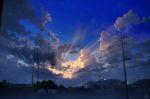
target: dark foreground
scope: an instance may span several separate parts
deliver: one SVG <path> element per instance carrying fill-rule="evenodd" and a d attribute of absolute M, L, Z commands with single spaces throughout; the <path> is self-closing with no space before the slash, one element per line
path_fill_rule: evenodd
<path fill-rule="evenodd" d="M 61 85 L 60 86 L 56 85 L 53 81 L 46 81 L 38 82 L 33 85 L 29 84 L 12 84 L 5 81 L 2 81 L 0 84 L 0 99 L 150 99 L 150 81 L 149 79 L 147 80 L 140 80 L 133 84 L 128 85 L 128 87 L 126 87 L 124 86 L 124 82 L 122 82 L 114 80 L 109 80 L 105 81 L 105 83 L 98 82 L 94 83 L 90 83 L 90 86 L 86 87 L 87 86 L 73 87 L 65 87 Z M 126 98 L 126 88 L 128 88 L 128 90 L 129 98 Z"/>
<path fill-rule="evenodd" d="M 62 89 L 64 90 L 49 90 L 48 93 L 45 93 L 45 92 L 41 90 L 39 92 L 29 93 L 31 92 L 19 91 L 16 90 L 12 91 L 7 91 L 9 90 L 1 92 L 0 93 L 0 99 L 126 99 L 125 92 L 125 90 L 123 89 L 93 89 L 91 90 L 87 89 L 89 90 L 84 89 L 80 90 L 66 90 Z M 129 99 L 150 99 L 150 90 L 148 89 L 140 89 L 142 88 L 138 89 L 137 88 L 135 89 L 129 89 Z"/>

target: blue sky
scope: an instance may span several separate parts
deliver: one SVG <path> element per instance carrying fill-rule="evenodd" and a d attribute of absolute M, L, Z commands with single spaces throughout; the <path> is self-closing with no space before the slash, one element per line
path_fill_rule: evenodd
<path fill-rule="evenodd" d="M 118 16 L 122 16 L 125 13 L 129 11 L 127 10 L 132 10 L 137 13 L 139 17 L 147 16 L 150 15 L 149 7 L 150 1 L 148 0 L 100 0 L 30 0 L 31 6 L 32 4 L 36 12 L 37 16 L 40 15 L 41 9 L 40 11 L 41 7 L 42 7 L 50 13 L 52 17 L 52 23 L 48 24 L 49 29 L 55 33 L 59 33 L 59 39 L 63 42 L 68 42 L 72 40 L 77 30 L 80 30 L 83 35 L 86 35 L 85 39 L 80 43 L 83 44 L 87 44 L 99 38 L 100 32 L 108 27 L 113 24 Z"/>

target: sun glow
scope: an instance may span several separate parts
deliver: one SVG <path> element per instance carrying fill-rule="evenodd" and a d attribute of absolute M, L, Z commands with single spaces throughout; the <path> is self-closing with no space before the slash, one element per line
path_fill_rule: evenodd
<path fill-rule="evenodd" d="M 64 68 L 68 68 L 64 70 L 60 70 L 55 68 L 51 68 L 51 66 L 48 67 L 48 70 L 55 74 L 60 75 L 58 74 L 62 75 L 63 78 L 67 78 L 70 79 L 74 77 L 76 75 L 74 75 L 76 71 L 77 73 L 77 71 L 82 69 L 85 68 L 86 65 L 88 60 L 85 49 L 82 49 L 80 52 L 80 56 L 75 60 L 74 61 L 70 61 L 68 60 L 61 63 L 61 67 Z"/>
<path fill-rule="evenodd" d="M 66 61 L 61 64 L 63 67 L 77 68 L 79 68 L 80 69 L 85 67 L 85 60 L 83 59 L 84 55 L 83 50 L 81 50 L 80 53 L 80 55 L 76 60 L 72 61 Z"/>
<path fill-rule="evenodd" d="M 68 70 L 60 70 L 53 68 L 50 67 L 52 66 L 48 66 L 48 70 L 57 75 L 62 75 L 63 78 L 66 78 L 71 79 L 73 76 L 73 72 Z"/>

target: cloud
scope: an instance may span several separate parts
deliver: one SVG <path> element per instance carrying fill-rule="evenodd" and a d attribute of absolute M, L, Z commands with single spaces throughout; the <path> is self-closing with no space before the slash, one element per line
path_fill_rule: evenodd
<path fill-rule="evenodd" d="M 1 55 L 0 62 L 1 67 L 0 74 L 2 75 L 0 79 L 5 79 L 14 80 L 11 78 L 17 78 L 20 73 L 21 78 L 15 80 L 17 81 L 21 80 L 22 81 L 30 79 L 31 65 L 34 59 L 36 66 L 41 64 L 50 65 L 54 67 L 52 68 L 66 70 L 69 69 L 61 67 L 61 62 L 68 60 L 62 54 L 78 54 L 82 48 L 79 44 L 84 37 L 80 34 L 87 31 L 87 29 L 79 31 L 71 43 L 62 44 L 58 37 L 47 28 L 48 23 L 52 23 L 52 18 L 50 14 L 44 8 L 42 11 L 40 17 L 37 17 L 33 9 L 26 0 L 21 0 L 23 1 L 18 0 L 12 1 L 6 0 L 6 5 L 4 9 L 6 10 L 3 17 L 3 25 L 2 30 L 0 37 L 0 57 Z M 149 22 L 149 17 L 144 17 L 141 21 L 137 14 L 131 10 L 122 16 L 117 18 L 116 22 L 114 23 L 114 27 L 109 28 L 101 32 L 100 41 L 99 47 L 91 50 L 93 51 L 87 52 L 84 49 L 84 54 L 82 58 L 86 60 L 87 57 L 90 64 L 86 64 L 85 68 L 84 68 L 79 71 L 75 72 L 76 78 L 71 81 L 75 82 L 75 83 L 79 81 L 81 83 L 92 80 L 99 80 L 99 76 L 97 76 L 99 73 L 108 70 L 120 68 L 122 65 L 121 58 L 120 37 L 119 33 L 115 30 L 120 30 L 123 28 L 128 28 L 138 24 Z M 147 57 L 146 54 L 149 54 L 149 46 L 148 48 L 149 42 L 145 41 L 142 43 L 137 43 L 134 39 L 129 37 L 125 41 L 129 45 L 125 46 L 126 48 L 126 54 L 133 58 L 132 61 L 128 62 L 128 65 L 136 65 L 140 61 L 140 65 L 148 66 L 148 63 L 144 61 Z M 39 30 L 37 34 L 32 35 L 31 31 L 26 31 L 26 28 L 18 22 L 23 19 L 26 20 L 36 26 Z M 50 71 L 46 70 L 45 71 L 45 67 L 41 70 L 44 75 L 43 78 L 48 78 L 49 74 L 52 75 Z M 24 64 L 28 64 L 28 67 L 21 66 L 19 70 L 17 66 L 18 60 L 20 60 L 19 63 Z M 138 51 L 136 55 L 129 49 L 136 48 Z M 65 80 L 62 78 L 59 79 L 61 83 Z M 24 80 L 20 79 L 25 76 L 27 72 L 27 75 Z M 95 52 L 95 56 L 92 55 L 92 52 Z M 7 57 L 13 54 L 13 57 Z M 62 77 L 60 76 L 54 75 L 56 77 Z M 12 6 L 13 3 L 16 6 Z M 129 46 L 130 43 L 133 46 Z M 95 61 L 99 59 L 99 62 Z M 48 34 L 49 38 L 46 37 Z M 13 63 L 11 68 L 11 63 Z M 13 73 L 13 76 L 10 74 Z"/>
<path fill-rule="evenodd" d="M 51 13 L 48 13 L 43 7 L 41 17 L 41 23 L 43 24 L 41 24 L 44 29 L 45 25 L 49 22 L 52 22 L 52 18 L 50 14 Z"/>
<path fill-rule="evenodd" d="M 138 40 L 138 38 L 130 34 L 131 32 L 132 34 L 131 29 L 138 29 L 134 27 L 137 25 L 144 24 L 149 24 L 149 21 L 141 21 L 145 19 L 148 20 L 149 18 L 144 17 L 143 19 L 137 16 L 138 15 L 131 10 L 127 12 L 129 13 L 124 14 L 123 16 L 116 19 L 116 21 L 113 25 L 113 26 L 108 27 L 108 28 L 100 33 L 100 41 L 99 45 L 101 46 L 95 50 L 93 50 L 93 54 L 96 60 L 101 68 L 97 69 L 98 71 L 102 73 L 104 72 L 104 74 L 103 76 L 107 78 L 114 78 L 118 79 L 123 80 L 123 73 L 119 71 L 122 70 L 123 70 L 122 65 L 122 50 L 121 45 L 120 32 L 117 31 L 119 30 L 124 33 L 123 34 L 124 44 L 126 61 L 126 66 L 129 71 L 127 69 L 127 73 L 129 77 L 129 79 L 128 80 L 132 82 L 135 82 L 133 81 L 138 79 L 133 77 L 137 77 L 134 74 L 136 74 L 136 70 L 139 71 L 138 69 L 141 68 L 149 68 L 149 62 L 148 62 L 150 57 L 149 56 L 150 53 L 149 50 L 150 47 L 148 45 L 150 44 L 149 42 L 149 38 L 147 41 L 144 37 L 143 40 L 143 41 Z M 149 76 L 146 76 L 144 77 L 145 74 L 140 72 L 138 75 L 141 77 L 145 78 Z M 134 72 L 133 72 L 131 73 L 132 67 L 134 68 Z M 87 73 L 86 71 L 84 75 L 89 74 L 88 71 Z M 93 68 L 96 68 L 96 63 L 94 67 L 92 64 Z M 133 73 L 134 76 L 129 76 Z M 122 30 L 121 30 L 122 28 L 126 28 Z M 139 32 L 141 31 L 137 31 L 137 33 Z M 109 71 L 107 72 L 104 71 Z"/>
<path fill-rule="evenodd" d="M 1 66 L 0 71 L 0 80 L 7 80 L 8 82 L 15 83 L 20 83 L 18 84 L 25 83 L 30 84 L 32 82 L 31 77 L 32 76 L 31 73 L 32 67 L 31 65 L 27 66 L 21 66 L 21 64 L 18 64 L 18 61 L 15 61 L 19 59 L 17 57 L 15 57 L 5 60 L 5 63 L 4 61 L 0 61 Z M 40 80 L 55 79 L 54 78 L 53 79 L 54 75 L 46 69 L 44 68 L 40 68 L 39 70 L 40 74 L 39 79 Z M 35 73 L 34 78 L 35 76 L 34 80 L 36 80 L 36 70 Z M 24 63 L 21 59 L 20 61 L 22 61 Z"/>
<path fill-rule="evenodd" d="M 35 13 L 32 7 L 28 4 L 27 0 L 21 0 L 23 1 L 17 0 L 12 1 L 6 0 L 4 2 L 5 6 L 4 7 L 5 11 L 3 11 L 2 22 L 3 26 L 2 24 L 2 34 L 6 36 L 7 35 L 11 35 L 6 31 L 11 29 L 12 32 L 15 32 L 19 34 L 25 35 L 29 35 L 30 33 L 25 31 L 24 27 L 19 24 L 19 20 L 22 19 L 29 19 L 30 21 L 35 19 L 36 15 L 35 17 Z"/>
<path fill-rule="evenodd" d="M 41 33 L 39 33 L 34 37 L 33 38 L 35 45 L 39 46 L 40 47 L 47 47 L 47 48 L 51 46 L 49 41 L 45 39 Z"/>
<path fill-rule="evenodd" d="M 118 17 L 114 25 L 117 30 L 119 30 L 123 28 L 127 28 L 133 25 L 139 24 L 140 20 L 140 19 L 137 15 L 137 14 L 132 11 L 134 10 L 129 10 L 128 12 L 121 17 Z"/>
<path fill-rule="evenodd" d="M 73 85 L 77 85 L 74 83 L 79 83 L 77 84 L 81 85 L 85 82 L 90 81 L 94 81 L 98 80 L 102 77 L 110 79 L 117 79 L 124 80 L 122 64 L 122 51 L 120 38 L 120 34 L 118 31 L 118 30 L 123 28 L 128 28 L 128 31 L 125 29 L 125 32 L 123 29 L 124 34 L 125 50 L 125 57 L 129 58 L 128 59 L 126 63 L 127 69 L 132 69 L 132 67 L 136 67 L 134 69 L 134 76 L 129 77 L 129 81 L 132 82 L 137 79 L 134 78 L 136 73 L 136 69 L 138 72 L 140 67 L 142 66 L 148 66 L 149 63 L 147 58 L 148 57 L 144 55 L 150 52 L 147 50 L 149 49 L 147 41 L 140 42 L 134 37 L 130 35 L 128 35 L 130 28 L 134 28 L 135 25 L 143 24 L 139 17 L 137 17 L 137 19 L 133 21 L 132 19 L 133 17 L 136 18 L 137 14 L 132 11 L 127 12 L 129 13 L 122 15 L 124 16 L 120 18 L 122 21 L 120 27 L 118 24 L 118 28 L 113 26 L 108 27 L 108 28 L 100 33 L 100 40 L 99 47 L 91 50 L 88 56 L 87 54 L 88 57 L 92 58 L 91 64 L 86 65 L 85 67 L 78 71 L 74 73 L 75 77 L 75 78 L 71 80 L 74 82 Z M 137 54 L 134 54 L 134 51 L 131 50 L 136 49 L 138 49 L 139 50 Z M 142 77 L 146 74 L 139 72 L 140 77 Z M 127 71 L 128 75 L 129 76 L 131 75 L 131 70 Z M 66 51 L 70 50 L 73 48 L 69 46 Z M 63 46 L 62 48 L 59 49 L 63 49 L 67 46 Z M 142 48 L 141 45 L 146 46 Z M 90 56 L 91 53 L 92 56 Z M 118 19 L 117 17 L 117 19 L 116 22 Z M 127 21 L 129 22 L 124 22 Z M 149 76 L 144 76 L 147 77 Z M 140 58 L 140 62 L 139 60 Z"/>
<path fill-rule="evenodd" d="M 42 63 L 43 64 L 51 64 L 53 66 L 57 65 L 56 53 L 57 52 L 53 50 L 48 48 L 35 48 L 34 51 L 34 58 L 35 62 L 39 65 Z"/>
<path fill-rule="evenodd" d="M 58 44 L 59 43 L 60 43 L 59 39 L 48 29 L 46 28 L 46 24 L 52 20 L 51 17 L 48 12 L 42 12 L 42 13 L 41 17 L 37 17 L 33 9 L 27 1 L 28 0 L 21 0 L 23 1 L 17 0 L 12 1 L 6 0 L 5 1 L 4 12 L 2 18 L 2 30 L 0 34 L 0 67 L 0 76 L 1 74 L 0 80 L 6 79 L 7 80 L 12 82 L 21 83 L 30 83 L 31 81 L 31 69 L 33 61 L 33 58 L 36 65 L 35 66 L 43 64 L 47 65 L 51 64 L 50 65 L 54 66 L 60 63 L 60 59 L 62 58 L 61 54 L 57 54 L 61 51 L 61 49 L 57 49 L 57 47 L 52 47 L 56 45 L 59 46 L 63 46 Z M 20 25 L 20 20 L 26 20 L 27 22 L 32 24 L 41 31 L 37 31 L 41 33 L 38 33 L 32 36 L 32 31 L 27 31 L 25 27 L 21 24 Z M 42 72 L 41 76 L 43 76 L 39 79 L 51 79 L 51 77 L 52 73 L 43 67 L 41 71 Z M 44 32 L 50 33 L 49 34 L 50 39 L 51 37 L 51 41 L 56 42 L 56 44 L 51 43 L 50 40 L 43 36 L 44 34 L 45 36 Z M 65 50 L 61 52 L 62 54 Z M 13 57 L 9 56 L 13 55 Z"/>
<path fill-rule="evenodd" d="M 46 35 L 41 31 L 39 31 L 40 29 L 42 30 L 43 28 L 44 32 L 48 32 L 50 37 L 54 42 L 59 43 L 59 39 L 52 33 L 48 31 L 51 31 L 47 29 L 46 26 L 47 23 L 52 21 L 52 19 L 49 13 L 43 9 L 42 8 L 41 16 L 39 17 L 35 15 L 35 11 L 34 10 L 27 0 L 21 0 L 23 1 L 17 0 L 11 1 L 7 0 L 3 3 L 5 4 L 4 9 L 5 10 L 3 14 L 2 27 L 1 35 L 0 36 L 2 37 L 1 42 L 2 40 L 1 45 L 2 49 L 8 51 L 8 53 L 11 53 L 17 57 L 22 59 L 26 61 L 28 61 L 28 63 L 31 63 L 32 61 L 34 47 L 37 46 L 44 49 L 38 51 L 41 51 L 37 53 L 40 53 L 43 58 L 45 54 L 45 60 L 50 62 L 50 63 L 54 64 L 54 59 L 50 57 L 54 57 L 56 52 L 51 46 L 53 45 L 42 35 Z M 38 32 L 41 32 L 34 35 L 36 36 L 32 36 L 32 31 L 27 31 L 25 27 L 21 24 L 20 25 L 20 20 L 26 20 L 26 22 L 30 23 L 35 26 L 35 29 L 39 29 Z M 4 43 L 9 43 L 9 47 L 8 45 Z"/>
<path fill-rule="evenodd" d="M 53 22 L 52 21 L 52 17 L 50 16 L 50 12 L 49 14 L 43 7 L 41 14 L 42 12 L 40 19 L 41 20 L 37 23 L 38 25 L 38 26 L 42 31 L 47 32 L 48 36 L 50 37 L 51 41 L 56 43 L 58 46 L 60 43 L 59 37 L 58 39 L 55 34 L 50 31 L 46 26 L 46 24 Z"/>
<path fill-rule="evenodd" d="M 52 33 L 53 32 L 48 31 L 48 34 L 52 41 L 55 42 L 57 42 L 55 43 L 59 45 L 60 43 L 59 39 Z"/>

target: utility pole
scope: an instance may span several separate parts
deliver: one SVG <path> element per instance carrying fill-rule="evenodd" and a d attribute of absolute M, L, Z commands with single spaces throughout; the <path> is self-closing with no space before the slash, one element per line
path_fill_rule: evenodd
<path fill-rule="evenodd" d="M 32 92 L 33 94 L 34 84 L 33 86 L 34 82 L 34 71 L 35 65 L 34 67 L 35 63 L 35 48 L 33 48 L 33 53 L 32 57 L 33 55 L 32 59 L 33 57 L 32 64 Z"/>
<path fill-rule="evenodd" d="M 40 81 L 39 80 L 39 73 L 40 71 L 39 70 L 40 68 L 38 63 L 37 65 L 37 81 L 36 82 Z"/>
<path fill-rule="evenodd" d="M 126 99 L 129 99 L 128 90 L 127 77 L 126 68 L 126 64 L 125 53 L 124 44 L 123 35 L 121 31 L 121 41 L 122 55 L 123 67 L 124 73 L 124 77 L 126 90 Z"/>

